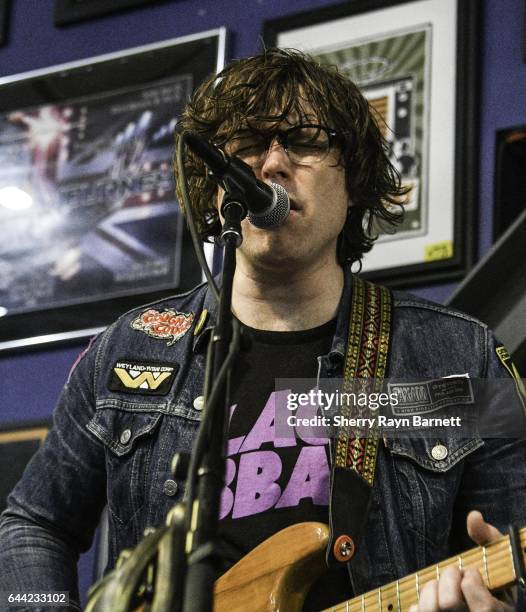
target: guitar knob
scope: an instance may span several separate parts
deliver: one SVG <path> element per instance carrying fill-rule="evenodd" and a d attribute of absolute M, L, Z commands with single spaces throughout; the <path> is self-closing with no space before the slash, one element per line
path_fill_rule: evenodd
<path fill-rule="evenodd" d="M 350 536 L 346 535 L 342 535 L 337 538 L 334 544 L 333 549 L 333 554 L 337 561 L 346 563 L 350 561 L 354 555 L 356 551 L 356 547 L 353 540 Z"/>

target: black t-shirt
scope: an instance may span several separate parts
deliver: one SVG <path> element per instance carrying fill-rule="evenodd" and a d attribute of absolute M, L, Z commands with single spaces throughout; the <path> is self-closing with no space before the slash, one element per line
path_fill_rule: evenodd
<path fill-rule="evenodd" d="M 269 537 L 288 526 L 299 522 L 310 521 L 328 522 L 328 502 L 330 469 L 328 439 L 324 438 L 301 437 L 301 430 L 292 431 L 293 435 L 281 436 L 281 430 L 277 436 L 274 427 L 275 407 L 278 402 L 275 379 L 316 379 L 318 364 L 316 357 L 329 352 L 336 325 L 334 321 L 310 330 L 291 332 L 275 332 L 251 330 L 252 341 L 249 351 L 241 353 L 232 376 L 231 389 L 231 414 L 229 432 L 226 483 L 221 502 L 220 533 L 230 549 L 234 549 L 240 558 Z M 351 595 L 347 570 L 343 567 L 325 576 L 312 590 L 303 609 L 314 610 L 348 599 Z M 283 398 L 278 403 L 283 410 Z"/>

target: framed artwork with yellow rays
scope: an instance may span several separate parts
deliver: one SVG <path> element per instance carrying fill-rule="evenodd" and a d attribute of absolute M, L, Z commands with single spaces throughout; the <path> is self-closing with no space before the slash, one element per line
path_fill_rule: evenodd
<path fill-rule="evenodd" d="M 298 49 L 313 55 L 322 63 L 335 65 L 358 85 L 368 101 L 385 140 L 386 154 L 410 190 L 403 202 L 404 218 L 395 233 L 382 232 L 382 228 L 376 228 L 379 237 L 373 249 L 363 260 L 364 276 L 392 286 L 409 286 L 458 278 L 464 275 L 472 265 L 476 237 L 475 216 L 477 171 L 478 41 L 479 8 L 476 0 L 356 0 L 265 22 L 264 38 L 267 45 Z"/>

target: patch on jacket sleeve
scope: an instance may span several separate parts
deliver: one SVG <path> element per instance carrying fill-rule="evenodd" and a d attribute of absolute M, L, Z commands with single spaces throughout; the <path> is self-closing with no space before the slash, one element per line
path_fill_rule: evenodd
<path fill-rule="evenodd" d="M 116 362 L 111 372 L 108 384 L 108 388 L 113 391 L 136 394 L 149 395 L 166 395 L 170 390 L 179 366 L 177 364 L 162 362 L 151 362 L 122 359 Z"/>
<path fill-rule="evenodd" d="M 184 313 L 171 309 L 166 309 L 162 311 L 152 309 L 148 309 L 135 318 L 130 324 L 132 329 L 144 332 L 152 338 L 168 340 L 167 345 L 171 346 L 183 337 L 191 327 L 194 319 L 194 313 Z"/>
<path fill-rule="evenodd" d="M 524 406 L 526 407 L 526 388 L 515 365 L 511 360 L 511 358 L 507 350 L 504 346 L 496 347 L 496 354 L 502 364 L 514 381 L 520 398 Z"/>
<path fill-rule="evenodd" d="M 473 389 L 468 375 L 454 375 L 444 378 L 419 382 L 403 383 L 388 383 L 388 392 L 396 394 L 399 402 L 391 405 L 393 414 L 397 416 L 415 415 L 424 414 L 458 404 L 474 404 L 474 398 Z"/>

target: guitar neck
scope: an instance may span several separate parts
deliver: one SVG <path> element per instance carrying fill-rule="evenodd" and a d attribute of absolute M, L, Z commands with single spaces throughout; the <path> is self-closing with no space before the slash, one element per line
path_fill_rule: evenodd
<path fill-rule="evenodd" d="M 517 582 L 514 566 L 511 545 L 509 536 L 504 536 L 486 546 L 478 547 L 429 567 L 330 608 L 325 612 L 406 612 L 410 606 L 418 602 L 421 590 L 426 583 L 434 579 L 440 578 L 441 573 L 448 567 L 455 566 L 461 569 L 469 568 L 477 568 L 486 586 L 493 591 L 511 586 Z M 520 553 L 525 564 L 526 562 L 526 528 L 519 529 Z"/>

